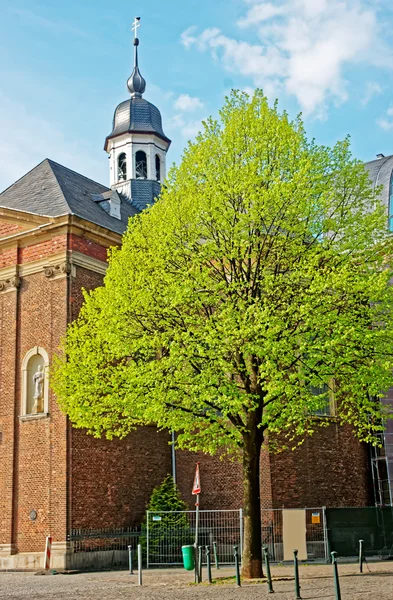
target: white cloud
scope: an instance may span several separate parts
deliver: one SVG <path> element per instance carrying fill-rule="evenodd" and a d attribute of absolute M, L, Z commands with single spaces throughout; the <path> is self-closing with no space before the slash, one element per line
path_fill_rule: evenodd
<path fill-rule="evenodd" d="M 198 33 L 194 26 L 182 33 L 182 43 L 187 48 L 195 47 L 200 51 L 207 51 L 228 71 L 249 77 L 254 85 L 269 90 L 269 94 L 282 88 L 295 97 L 306 114 L 325 115 L 328 101 L 340 104 L 348 99 L 348 87 L 345 75 L 349 66 L 361 62 L 377 67 L 393 68 L 393 52 L 383 45 L 378 18 L 378 5 L 374 5 L 365 0 L 278 0 L 274 3 L 257 0 L 243 0 L 247 6 L 245 15 L 237 23 L 243 28 L 254 29 L 261 42 L 252 43 L 228 37 L 219 28 L 210 28 Z M 376 89 L 368 93 L 378 93 Z"/>
<path fill-rule="evenodd" d="M 187 140 L 195 137 L 198 132 L 202 130 L 202 119 L 186 119 L 183 114 L 177 114 L 172 117 L 166 124 L 166 129 L 173 132 L 180 133 L 181 137 L 187 139 Z"/>
<path fill-rule="evenodd" d="M 174 105 L 176 110 L 184 111 L 187 112 L 191 112 L 203 107 L 204 105 L 201 100 L 197 97 L 192 97 L 187 94 L 181 94 L 176 100 Z"/>
<path fill-rule="evenodd" d="M 372 81 L 368 81 L 365 86 L 364 95 L 361 101 L 362 106 L 366 106 L 375 96 L 381 95 L 383 91 L 381 86 L 376 82 Z"/>
<path fill-rule="evenodd" d="M 245 28 L 252 25 L 256 25 L 262 22 L 282 14 L 284 10 L 284 6 L 275 6 L 269 2 L 261 4 L 259 3 L 254 5 L 248 12 L 246 16 L 238 20 L 238 25 L 243 28 Z"/>
<path fill-rule="evenodd" d="M 188 48 L 194 44 L 197 38 L 193 35 L 192 35 L 195 31 L 196 33 L 197 27 L 195 26 L 191 26 L 181 34 L 181 41 L 183 45 L 187 48 Z"/>
<path fill-rule="evenodd" d="M 393 129 L 393 105 L 390 105 L 386 112 L 384 116 L 377 120 L 377 123 L 379 127 L 385 131 L 389 131 Z"/>

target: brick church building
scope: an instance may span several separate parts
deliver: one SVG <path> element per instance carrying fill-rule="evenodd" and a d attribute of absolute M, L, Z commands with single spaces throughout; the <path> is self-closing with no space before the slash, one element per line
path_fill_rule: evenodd
<path fill-rule="evenodd" d="M 127 83 L 130 96 L 115 109 L 112 131 L 105 140 L 105 149 L 109 156 L 110 186 L 102 185 L 50 160 L 46 159 L 0 194 L 0 568 L 29 568 L 42 554 L 48 534 L 53 538 L 53 566 L 59 568 L 65 565 L 68 532 L 73 528 L 117 527 L 140 523 L 152 491 L 168 473 L 174 473 L 183 498 L 192 507 L 191 490 L 195 461 L 200 459 L 203 489 L 202 508 L 227 509 L 241 507 L 242 479 L 240 465 L 182 451 L 172 452 L 169 433 L 159 432 L 152 426 L 141 428 L 122 440 L 98 440 L 73 427 L 61 411 L 50 388 L 50 365 L 68 325 L 77 315 L 82 303 L 81 288 L 90 289 L 102 284 L 106 268 L 107 248 L 120 244 L 129 219 L 153 202 L 165 177 L 166 157 L 170 142 L 163 129 L 159 109 L 144 99 L 145 81 L 138 70 L 138 40 L 135 44 L 135 68 Z M 371 460 L 370 449 L 356 441 L 349 429 L 336 423 L 332 405 L 321 417 L 332 422 L 305 442 L 297 451 L 278 455 L 263 454 L 261 495 L 263 507 L 365 506 L 375 502 L 372 482 L 373 466 L 378 468 L 380 456 Z M 385 184 L 387 200 L 393 167 L 393 157 L 381 158 L 368 165 L 373 180 Z M 380 481 L 389 479 L 385 470 Z"/>

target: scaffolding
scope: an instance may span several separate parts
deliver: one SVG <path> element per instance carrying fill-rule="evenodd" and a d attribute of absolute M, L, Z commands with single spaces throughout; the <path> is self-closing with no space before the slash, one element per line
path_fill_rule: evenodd
<path fill-rule="evenodd" d="M 371 463 L 374 492 L 375 506 L 382 506 L 391 505 L 390 488 L 388 474 L 386 452 L 384 440 L 384 435 L 380 433 L 379 437 L 381 446 L 371 446 Z"/>

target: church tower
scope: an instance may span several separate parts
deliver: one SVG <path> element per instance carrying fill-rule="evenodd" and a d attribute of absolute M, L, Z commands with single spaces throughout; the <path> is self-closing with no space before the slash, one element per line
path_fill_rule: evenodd
<path fill-rule="evenodd" d="M 134 46 L 135 50 L 133 71 L 127 82 L 127 87 L 130 93 L 131 97 L 118 105 L 114 114 L 112 131 L 106 139 L 104 149 L 109 153 L 110 177 L 110 183 L 112 190 L 116 191 L 127 200 L 138 210 L 143 210 L 147 205 L 152 204 L 154 200 L 160 193 L 160 185 L 166 174 L 166 154 L 171 142 L 163 131 L 160 111 L 152 104 L 143 98 L 146 86 L 146 82 L 140 72 L 138 62 L 138 52 L 139 40 L 137 36 L 137 30 L 140 25 L 140 17 L 134 20 L 133 29 L 135 33 Z"/>

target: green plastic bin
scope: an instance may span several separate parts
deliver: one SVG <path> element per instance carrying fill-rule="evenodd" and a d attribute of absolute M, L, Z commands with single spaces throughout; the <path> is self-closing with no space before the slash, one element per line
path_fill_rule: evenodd
<path fill-rule="evenodd" d="M 183 565 L 186 570 L 190 571 L 194 570 L 195 565 L 194 558 L 194 546 L 192 545 L 191 545 L 182 546 Z"/>

